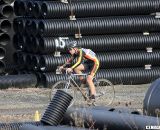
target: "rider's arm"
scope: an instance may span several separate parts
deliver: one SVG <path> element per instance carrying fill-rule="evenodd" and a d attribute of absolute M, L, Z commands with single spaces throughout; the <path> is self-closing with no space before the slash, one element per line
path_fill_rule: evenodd
<path fill-rule="evenodd" d="M 75 56 L 71 56 L 73 57 L 69 58 L 63 66 L 64 67 L 65 67 L 72 62 L 75 58 Z"/>
<path fill-rule="evenodd" d="M 84 54 L 83 53 L 82 49 L 79 49 L 79 54 L 77 62 L 71 67 L 73 69 L 77 67 L 77 66 L 81 64 L 83 57 Z"/>

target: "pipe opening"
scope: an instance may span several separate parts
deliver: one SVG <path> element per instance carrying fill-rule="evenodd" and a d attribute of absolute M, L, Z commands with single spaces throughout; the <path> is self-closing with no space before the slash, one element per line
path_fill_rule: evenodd
<path fill-rule="evenodd" d="M 2 11 L 3 14 L 2 15 L 8 18 L 9 17 L 13 16 L 14 10 L 13 12 L 13 7 L 9 5 L 6 6 L 5 5 Z"/>
<path fill-rule="evenodd" d="M 41 8 L 39 3 L 35 3 L 34 6 L 33 11 L 34 17 L 38 18 L 38 16 L 39 18 L 41 13 L 39 12 L 41 12 Z"/>
<path fill-rule="evenodd" d="M 33 9 L 34 5 L 32 1 L 29 1 L 27 5 L 27 11 L 29 16 L 33 16 Z"/>
<path fill-rule="evenodd" d="M 10 36 L 8 34 L 4 33 L 2 34 L 0 34 L 0 44 L 5 45 L 9 44 L 11 39 L 10 40 Z"/>
<path fill-rule="evenodd" d="M 22 1 L 19 3 L 19 10 L 20 16 L 22 16 L 26 14 L 26 11 L 27 7 L 26 2 Z"/>
<path fill-rule="evenodd" d="M 44 27 L 45 29 L 44 24 L 41 20 L 41 22 L 39 22 L 38 29 L 40 30 L 38 30 L 40 34 L 43 34 L 44 32 Z"/>
<path fill-rule="evenodd" d="M 11 29 L 11 22 L 8 20 L 6 19 L 2 21 L 0 27 L 2 30 L 2 31 L 7 32 L 9 32 Z"/>
<path fill-rule="evenodd" d="M 6 50 L 4 48 L 0 47 L 0 60 L 4 58 L 5 56 Z"/>
<path fill-rule="evenodd" d="M 41 7 L 41 11 L 44 18 L 47 14 L 48 12 L 48 11 L 46 3 L 43 3 Z"/>

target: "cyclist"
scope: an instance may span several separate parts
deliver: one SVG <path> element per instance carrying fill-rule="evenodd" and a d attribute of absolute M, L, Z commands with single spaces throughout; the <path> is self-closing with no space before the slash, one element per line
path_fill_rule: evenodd
<path fill-rule="evenodd" d="M 97 71 L 99 67 L 99 62 L 98 58 L 97 58 L 95 53 L 90 49 L 82 48 L 77 46 L 77 42 L 75 41 L 72 42 L 70 42 L 67 46 L 67 48 L 70 54 L 71 54 L 71 58 L 67 60 L 65 64 L 61 66 L 60 65 L 60 69 L 64 68 L 65 67 L 69 64 L 73 62 L 73 60 L 77 59 L 76 63 L 66 70 L 68 72 L 73 72 L 73 71 L 78 74 L 82 74 L 83 71 L 89 71 L 89 73 L 86 79 L 87 80 L 85 80 L 83 76 L 80 76 L 81 83 L 81 87 L 86 85 L 86 81 L 87 81 L 88 85 L 89 85 L 90 93 L 90 102 L 87 103 L 91 104 L 95 102 L 95 98 L 96 90 L 93 82 L 93 78 Z"/>

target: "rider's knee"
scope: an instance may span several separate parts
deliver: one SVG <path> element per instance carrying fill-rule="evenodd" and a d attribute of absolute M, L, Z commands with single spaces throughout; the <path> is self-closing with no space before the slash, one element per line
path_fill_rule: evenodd
<path fill-rule="evenodd" d="M 88 81 L 86 82 L 92 82 L 93 78 L 93 76 L 89 75 L 88 75 L 86 80 Z"/>

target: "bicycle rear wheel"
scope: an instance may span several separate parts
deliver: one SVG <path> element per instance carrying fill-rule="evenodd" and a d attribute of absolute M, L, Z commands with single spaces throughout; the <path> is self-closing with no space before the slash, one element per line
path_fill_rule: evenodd
<path fill-rule="evenodd" d="M 76 91 L 73 84 L 71 82 L 67 88 L 69 89 L 66 89 L 66 85 L 68 84 L 68 81 L 62 80 L 64 81 L 59 81 L 54 84 L 51 89 L 50 98 L 51 101 L 57 91 L 58 90 L 62 90 L 66 92 L 72 96 L 73 98 L 69 106 L 69 107 L 73 105 L 74 104 Z"/>
<path fill-rule="evenodd" d="M 107 106 L 105 105 L 110 105 L 112 104 L 115 97 L 115 91 L 114 86 L 109 80 L 103 79 L 98 79 L 96 83 L 95 81 L 96 93 L 96 100 L 95 105 L 98 106 L 103 105 Z"/>

